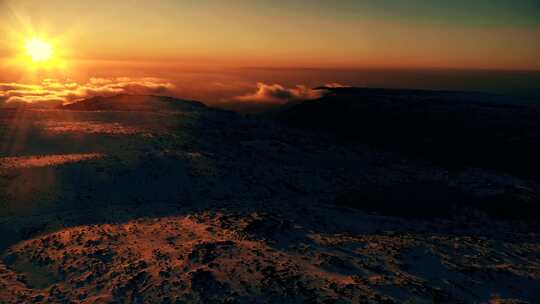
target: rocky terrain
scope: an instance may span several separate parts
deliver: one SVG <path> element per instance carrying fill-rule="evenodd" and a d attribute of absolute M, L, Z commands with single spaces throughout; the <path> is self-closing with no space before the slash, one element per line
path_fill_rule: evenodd
<path fill-rule="evenodd" d="M 304 114 L 295 118 L 305 125 L 290 127 L 292 114 L 278 122 L 212 109 L 196 103 L 155 97 L 123 96 L 74 105 L 63 109 L 11 109 L 0 112 L 0 303 L 538 303 L 540 299 L 540 243 L 536 212 L 540 190 L 537 177 L 528 168 L 516 170 L 493 166 L 491 162 L 450 164 L 436 157 L 419 156 L 400 146 L 385 145 L 363 137 L 334 136 L 337 129 L 314 129 Z M 534 138 L 534 128 L 523 135 Z M 520 123 L 535 124 L 522 118 Z"/>

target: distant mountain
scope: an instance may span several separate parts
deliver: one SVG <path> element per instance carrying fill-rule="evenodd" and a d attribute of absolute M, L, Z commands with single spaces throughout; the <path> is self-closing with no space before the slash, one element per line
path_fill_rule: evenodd
<path fill-rule="evenodd" d="M 103 97 L 99 96 L 79 101 L 74 103 L 61 106 L 61 109 L 77 111 L 192 111 L 207 107 L 205 105 L 196 101 L 184 100 L 164 96 L 142 95 L 117 95 L 110 97 Z"/>
<path fill-rule="evenodd" d="M 336 88 L 321 87 L 329 93 L 317 100 L 307 101 L 285 109 L 276 115 L 279 120 L 291 126 L 317 130 L 343 142 L 371 144 L 383 147 L 391 151 L 400 151 L 419 158 L 440 162 L 449 167 L 473 165 L 503 171 L 514 174 L 533 176 L 540 181 L 540 176 L 537 158 L 540 153 L 540 104 L 530 100 L 514 99 L 510 97 L 472 92 L 431 91 L 394 89 Z"/>

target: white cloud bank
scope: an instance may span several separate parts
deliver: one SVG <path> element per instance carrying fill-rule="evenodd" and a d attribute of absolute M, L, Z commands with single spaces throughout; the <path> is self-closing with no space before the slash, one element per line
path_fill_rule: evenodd
<path fill-rule="evenodd" d="M 321 97 L 321 92 L 313 90 L 303 85 L 299 85 L 293 88 L 287 88 L 278 84 L 272 84 L 258 83 L 257 86 L 256 92 L 236 97 L 232 100 L 238 101 L 247 102 L 285 103 L 289 101 L 315 99 Z"/>
<path fill-rule="evenodd" d="M 175 86 L 171 83 L 165 80 L 157 78 L 139 78 L 119 77 L 117 78 L 91 78 L 87 83 L 81 84 L 70 80 L 46 79 L 40 84 L 34 85 L 15 83 L 0 83 L 0 101 L 4 101 L 8 103 L 14 102 L 35 103 L 45 103 L 47 102 L 67 104 L 82 99 L 97 96 L 112 96 L 121 94 L 144 95 L 170 95 Z"/>

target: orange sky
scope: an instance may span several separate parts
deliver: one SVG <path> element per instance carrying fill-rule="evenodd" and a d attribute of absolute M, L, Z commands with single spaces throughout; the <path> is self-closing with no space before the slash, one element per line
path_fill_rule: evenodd
<path fill-rule="evenodd" d="M 315 0 L 265 1 L 261 0 L 201 1 L 169 0 L 154 1 L 146 0 L 111 1 L 107 0 L 0 0 L 0 83 L 41 84 L 44 79 L 57 79 L 64 83 L 77 82 L 86 89 L 91 78 L 160 78 L 175 85 L 177 94 L 209 99 L 257 89 L 257 83 L 263 80 L 291 86 L 339 81 L 356 85 L 367 84 L 409 86 L 407 78 L 397 84 L 390 75 L 375 83 L 364 76 L 332 73 L 333 70 L 408 69 L 452 68 L 457 69 L 540 70 L 540 3 L 536 0 L 479 0 L 475 1 L 413 0 L 345 0 L 331 1 Z M 52 44 L 55 58 L 46 64 L 35 64 L 25 58 L 25 41 L 36 36 Z M 266 74 L 244 69 L 251 67 L 294 69 L 316 68 L 328 71 L 313 73 L 295 72 L 294 76 L 276 73 Z M 413 86 L 434 87 L 417 77 Z M 218 89 L 223 90 L 210 96 L 199 93 Z"/>
<path fill-rule="evenodd" d="M 96 60 L 164 61 L 181 64 L 198 65 L 329 67 L 363 68 L 368 67 L 444 67 L 469 68 L 540 69 L 540 24 L 533 19 L 540 16 L 540 5 L 535 1 L 497 1 L 481 6 L 466 4 L 450 6 L 438 1 L 395 1 L 386 7 L 383 1 L 336 1 L 332 7 L 322 1 L 219 1 L 178 1 L 174 0 L 148 1 L 141 0 L 117 1 L 8 0 L 1 2 L 0 27 L 4 33 L 0 48 L 0 54 L 4 57 L 13 56 L 20 48 L 19 36 L 40 35 L 56 41 L 58 51 L 71 61 Z"/>

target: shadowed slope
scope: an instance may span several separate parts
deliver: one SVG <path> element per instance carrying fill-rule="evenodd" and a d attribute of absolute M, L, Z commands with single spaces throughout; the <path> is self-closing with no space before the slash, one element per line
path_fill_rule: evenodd
<path fill-rule="evenodd" d="M 540 115 L 540 106 L 532 101 L 526 101 L 502 96 L 476 93 L 390 89 L 336 88 L 320 88 L 330 91 L 327 95 L 315 101 L 307 101 L 285 110 L 277 117 L 288 124 L 300 127 L 326 131 L 336 138 L 348 142 L 373 144 L 392 150 L 403 151 L 415 157 L 437 161 L 450 168 L 468 166 L 472 165 L 540 179 L 536 159 L 540 152 L 540 125 L 537 120 Z"/>

